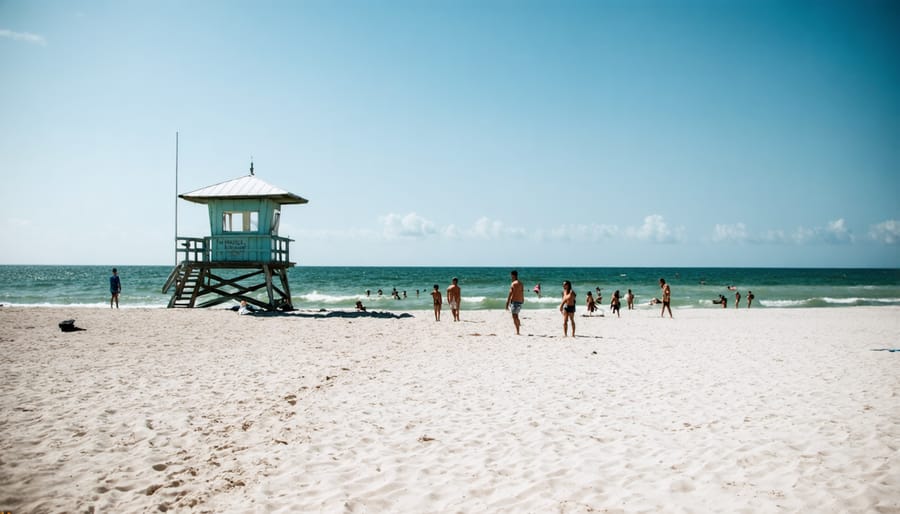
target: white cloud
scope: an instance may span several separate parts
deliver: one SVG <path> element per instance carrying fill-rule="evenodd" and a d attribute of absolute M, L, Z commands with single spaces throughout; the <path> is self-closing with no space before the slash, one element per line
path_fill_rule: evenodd
<path fill-rule="evenodd" d="M 853 242 L 854 238 L 852 234 L 847 227 L 843 218 L 829 222 L 821 232 L 821 237 L 827 242 L 842 243 Z"/>
<path fill-rule="evenodd" d="M 17 41 L 21 41 L 33 44 L 36 44 L 44 46 L 47 44 L 46 40 L 43 36 L 26 32 L 16 32 L 5 29 L 0 29 L 0 37 L 11 39 Z"/>
<path fill-rule="evenodd" d="M 413 212 L 404 215 L 400 215 L 392 213 L 378 218 L 382 225 L 383 233 L 387 238 L 391 239 L 399 237 L 410 238 L 423 238 L 436 233 L 437 231 L 433 222 Z"/>
<path fill-rule="evenodd" d="M 750 241 L 758 241 L 762 243 L 781 244 L 789 243 L 793 241 L 782 229 L 776 229 L 772 230 L 769 230 L 763 233 L 757 238 L 751 238 Z"/>
<path fill-rule="evenodd" d="M 637 227 L 628 227 L 625 232 L 627 236 L 643 241 L 648 241 L 660 243 L 673 243 L 683 241 L 684 228 L 680 227 L 673 229 L 669 227 L 661 215 L 649 215 L 644 218 L 643 226 Z"/>
<path fill-rule="evenodd" d="M 441 230 L 441 234 L 446 238 L 453 239 L 459 239 L 463 237 L 462 232 L 456 225 L 452 224 L 445 227 Z"/>
<path fill-rule="evenodd" d="M 827 223 L 824 227 L 815 227 L 811 228 L 803 227 L 798 227 L 786 240 L 786 242 L 802 245 L 807 244 L 841 244 L 853 242 L 853 237 L 842 218 Z"/>
<path fill-rule="evenodd" d="M 545 231 L 539 231 L 535 234 L 538 240 L 556 240 L 582 242 L 597 242 L 611 238 L 615 236 L 619 233 L 619 228 L 612 225 L 584 224 L 577 224 L 573 225 L 564 225 Z"/>
<path fill-rule="evenodd" d="M 494 239 L 509 238 L 520 239 L 526 237 L 526 230 L 519 228 L 506 226 L 502 221 L 492 220 L 486 217 L 482 217 L 476 221 L 472 228 L 464 232 L 464 235 L 472 238 L 488 240 Z"/>
<path fill-rule="evenodd" d="M 886 244 L 897 244 L 900 240 L 900 221 L 896 220 L 887 220 L 871 226 L 869 232 L 869 236 L 874 240 Z"/>
<path fill-rule="evenodd" d="M 748 240 L 749 236 L 744 222 L 731 225 L 719 224 L 715 224 L 712 240 L 715 242 L 744 242 Z"/>
<path fill-rule="evenodd" d="M 31 220 L 19 218 L 7 218 L 6 223 L 7 227 L 11 229 L 29 229 L 33 224 Z"/>
<path fill-rule="evenodd" d="M 791 244 L 796 245 L 819 244 L 840 244 L 853 243 L 855 239 L 843 218 L 828 222 L 825 226 L 811 228 L 800 226 L 790 232 L 780 229 L 771 229 L 756 235 L 749 233 L 744 223 L 738 223 L 731 225 L 717 224 L 714 229 L 712 238 L 713 242 L 743 242 L 761 244 Z"/>

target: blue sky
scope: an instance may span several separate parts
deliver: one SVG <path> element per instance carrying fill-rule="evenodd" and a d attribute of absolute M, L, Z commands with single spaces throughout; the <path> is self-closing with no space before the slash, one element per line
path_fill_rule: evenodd
<path fill-rule="evenodd" d="M 4 231 L 0 264 L 169 264 L 174 262 L 175 132 L 179 132 L 179 192 L 183 193 L 246 174 L 252 155 L 259 178 L 309 199 L 309 205 L 285 207 L 280 234 L 293 237 L 292 256 L 301 265 L 594 266 L 827 266 L 900 267 L 900 4 L 889 1 L 839 2 L 745 1 L 240 1 L 82 2 L 6 0 L 0 3 L 0 154 L 4 163 L 0 226 Z M 202 236 L 209 230 L 204 206 L 179 203 L 179 235 Z"/>

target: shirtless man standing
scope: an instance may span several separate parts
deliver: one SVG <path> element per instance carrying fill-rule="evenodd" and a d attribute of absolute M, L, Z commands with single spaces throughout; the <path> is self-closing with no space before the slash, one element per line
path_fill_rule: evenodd
<path fill-rule="evenodd" d="M 460 321 L 459 314 L 461 299 L 461 290 L 458 284 L 458 278 L 453 277 L 451 286 L 448 287 L 447 292 L 447 299 L 450 306 L 454 321 Z"/>
<path fill-rule="evenodd" d="M 524 285 L 518 280 L 518 271 L 514 270 L 510 272 L 512 281 L 506 304 L 506 309 L 510 310 L 516 330 L 516 334 L 520 336 L 520 326 L 519 313 L 524 302 Z"/>

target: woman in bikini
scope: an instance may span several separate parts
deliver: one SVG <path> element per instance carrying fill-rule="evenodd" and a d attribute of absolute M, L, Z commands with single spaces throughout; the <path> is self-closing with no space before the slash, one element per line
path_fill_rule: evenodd
<path fill-rule="evenodd" d="M 440 321 L 441 310 L 442 304 L 442 295 L 439 289 L 439 285 L 435 284 L 433 290 L 431 294 L 433 298 L 435 319 L 436 321 Z"/>

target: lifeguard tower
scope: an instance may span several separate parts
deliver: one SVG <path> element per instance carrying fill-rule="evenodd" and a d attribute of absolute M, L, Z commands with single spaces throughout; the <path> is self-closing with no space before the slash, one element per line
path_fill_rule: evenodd
<path fill-rule="evenodd" d="M 296 264 L 290 261 L 289 245 L 292 240 L 278 235 L 282 205 L 309 203 L 306 199 L 271 185 L 256 177 L 251 163 L 249 175 L 180 195 L 180 199 L 208 205 L 211 235 L 204 238 L 176 237 L 176 252 L 180 260 L 171 273 L 162 290 L 165 295 L 174 285 L 174 291 L 168 304 L 169 308 L 209 307 L 231 301 L 244 301 L 266 310 L 292 309 L 287 270 Z M 259 299 L 260 289 L 265 289 L 267 302 Z"/>

